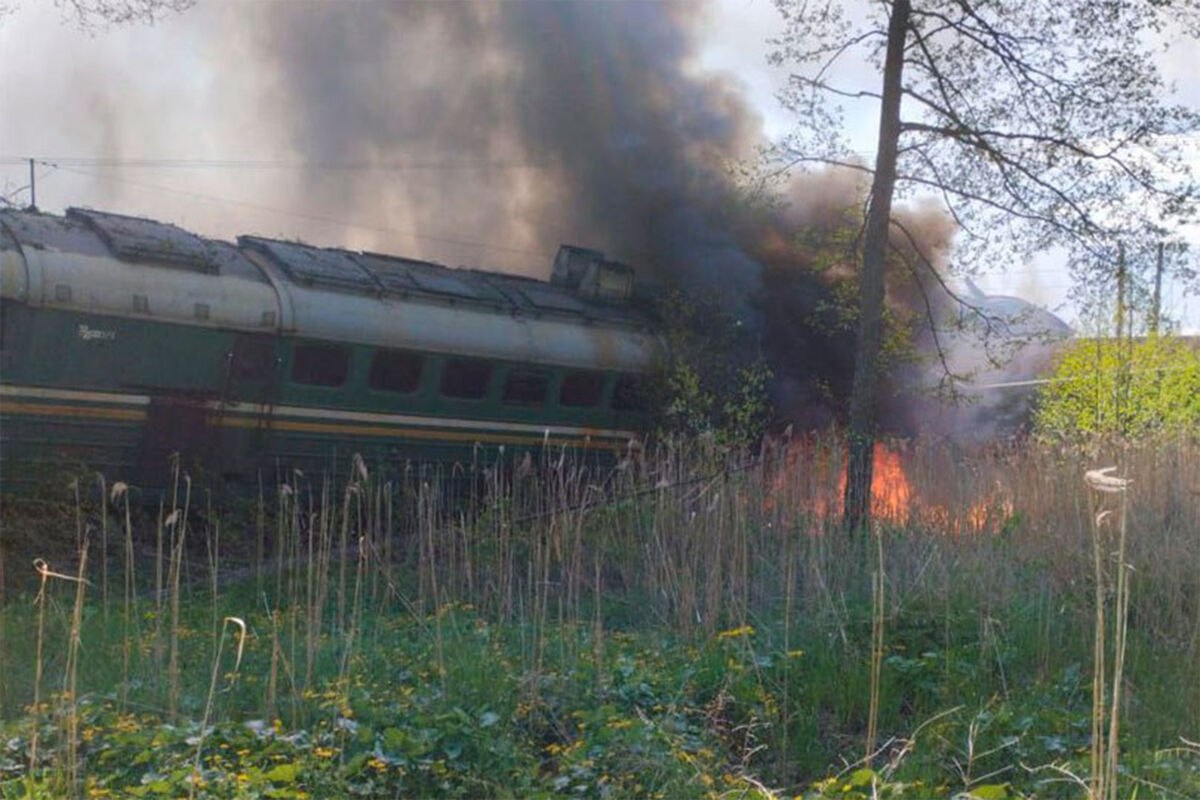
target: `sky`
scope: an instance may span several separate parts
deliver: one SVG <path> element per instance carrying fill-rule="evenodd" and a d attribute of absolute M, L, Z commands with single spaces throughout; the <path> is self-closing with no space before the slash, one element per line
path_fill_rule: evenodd
<path fill-rule="evenodd" d="M 510 219 L 503 241 L 471 231 L 496 231 L 496 220 L 466 215 L 467 222 L 447 226 L 444 221 L 464 214 L 474 167 L 435 158 L 415 157 L 382 170 L 333 158 L 319 185 L 329 188 L 330 196 L 314 197 L 312 180 L 301 180 L 296 164 L 312 161 L 312 153 L 341 152 L 329 132 L 282 136 L 280 119 L 303 119 L 279 84 L 296 76 L 262 66 L 264 35 L 280 53 L 295 48 L 292 65 L 325 56 L 306 52 L 302 29 L 263 32 L 262 22 L 280 2 L 201 0 L 195 9 L 148 26 L 135 24 L 87 33 L 74 27 L 55 4 L 27 0 L 0 21 L 0 194 L 21 205 L 28 203 L 29 166 L 21 160 L 34 156 L 38 208 L 57 213 L 73 205 L 162 219 L 206 235 L 230 239 L 243 232 L 302 240 L 313 244 L 385 251 L 455 264 L 496 267 L 543 276 L 558 242 L 543 240 L 545 228 Z M 786 76 L 766 65 L 767 42 L 780 26 L 771 0 L 717 0 L 696 27 L 698 57 L 687 68 L 698 73 L 719 73 L 738 92 L 769 140 L 784 135 L 791 121 L 773 97 Z M 1052 253 L 1014 272 L 984 272 L 975 279 L 985 292 L 1022 296 L 1075 323 L 1080 311 L 1066 299 L 1071 281 Z M 512 186 L 516 209 L 522 194 L 537 191 L 543 166 L 523 156 L 507 157 L 504 142 L 491 137 L 488 180 Z M 399 91 L 421 92 L 424 71 L 432 83 L 445 77 L 427 64 L 390 57 L 366 48 L 349 72 L 370 83 L 391 69 L 413 73 Z M 1200 300 L 1172 281 L 1164 289 L 1164 310 L 1190 333 L 1200 333 Z M 1181 99 L 1200 106 L 1200 81 L 1194 55 L 1177 52 L 1162 64 L 1168 78 L 1179 82 Z M 847 120 L 854 149 L 870 154 L 876 126 L 873 107 L 852 108 Z M 491 68 L 506 69 L 505 54 L 481 45 L 477 57 Z M 555 231 L 566 241 L 583 234 L 568 221 Z M 318 87 L 336 99 L 340 87 Z M 1200 249 L 1200 230 L 1188 233 Z M 305 79 L 321 83 L 319 69 Z M 437 60 L 437 50 L 416 57 Z M 425 195 L 419 211 L 411 198 Z"/>

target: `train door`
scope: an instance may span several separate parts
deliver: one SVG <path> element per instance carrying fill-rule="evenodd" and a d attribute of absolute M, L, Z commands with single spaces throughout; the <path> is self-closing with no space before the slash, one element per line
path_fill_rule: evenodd
<path fill-rule="evenodd" d="M 214 439 L 219 445 L 216 462 L 225 480 L 253 480 L 258 470 L 269 466 L 273 438 L 271 422 L 278 396 L 280 378 L 279 339 L 274 334 L 236 334 L 227 360 L 217 412 L 213 421 L 219 433 Z"/>
<path fill-rule="evenodd" d="M 210 410 L 206 401 L 201 398 L 175 394 L 164 394 L 151 397 L 147 412 L 147 419 L 141 447 L 139 471 L 141 476 L 141 486 L 164 487 L 173 483 L 173 457 L 178 454 L 180 472 L 189 473 L 209 462 L 211 455 L 211 430 L 209 422 Z"/>

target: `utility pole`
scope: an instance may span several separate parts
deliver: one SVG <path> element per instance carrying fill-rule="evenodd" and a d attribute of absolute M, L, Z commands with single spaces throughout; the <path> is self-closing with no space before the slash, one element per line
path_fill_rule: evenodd
<path fill-rule="evenodd" d="M 1161 299 L 1162 277 L 1164 265 L 1164 244 L 1160 241 L 1157 246 L 1157 252 L 1156 265 L 1150 324 L 1150 331 L 1152 335 L 1158 335 L 1161 317 Z"/>
<path fill-rule="evenodd" d="M 1124 244 L 1118 244 L 1117 281 L 1117 297 L 1115 319 L 1115 333 L 1118 341 L 1123 338 L 1124 334 L 1126 311 L 1126 298 L 1127 280 Z"/>
<path fill-rule="evenodd" d="M 30 210 L 36 210 L 36 187 L 35 164 L 35 160 L 30 157 L 29 162 L 30 188 Z"/>

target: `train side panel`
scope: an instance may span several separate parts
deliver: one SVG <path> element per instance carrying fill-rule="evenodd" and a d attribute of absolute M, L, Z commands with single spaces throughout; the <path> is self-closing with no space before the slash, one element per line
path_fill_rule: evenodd
<path fill-rule="evenodd" d="M 650 368 L 659 340 L 634 312 L 547 283 L 387 257 L 244 237 L 239 246 L 206 240 L 159 222 L 73 209 L 65 217 L 29 212 L 0 211 L 0 482 L 6 487 L 86 467 L 141 486 L 166 486 L 175 463 L 204 482 L 274 480 L 294 469 L 317 471 L 348 464 L 353 453 L 398 472 L 418 464 L 485 466 L 507 459 L 572 451 L 577 457 L 610 463 L 628 449 L 646 423 L 644 410 L 623 401 L 625 384 Z"/>

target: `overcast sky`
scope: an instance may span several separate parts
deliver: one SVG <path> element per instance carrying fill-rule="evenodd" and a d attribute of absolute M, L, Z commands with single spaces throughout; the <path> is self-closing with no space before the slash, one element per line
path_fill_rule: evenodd
<path fill-rule="evenodd" d="M 279 131 L 277 76 L 256 66 L 262 33 L 241 19 L 266 3 L 201 0 L 195 9 L 151 27 L 135 25 L 87 34 L 68 24 L 53 3 L 28 0 L 0 22 L 0 194 L 21 205 L 28 203 L 28 166 L 13 159 L 36 157 L 58 165 L 36 167 L 38 207 L 54 213 L 78 205 L 166 220 L 207 235 L 231 239 L 241 232 L 300 239 L 314 244 L 380 250 L 444 261 L 539 272 L 559 243 L 514 240 L 504 243 L 471 242 L 461 230 L 441 230 L 426 217 L 406 215 L 384 201 L 375 214 L 347 214 L 309 198 L 292 165 L 306 157 Z M 765 136 L 779 137 L 790 123 L 772 97 L 783 77 L 766 66 L 767 41 L 779 22 L 771 0 L 719 0 L 700 28 L 702 44 L 696 69 L 728 73 L 760 117 Z M 1073 322 L 1077 312 L 1065 302 L 1069 278 L 1049 258 L 1010 274 L 984 274 L 978 282 L 987 291 L 1020 295 L 1045 305 Z M 1169 79 L 1180 84 L 1180 98 L 1200 106 L 1200 74 L 1194 53 L 1177 50 L 1163 65 Z M 413 178 L 402 169 L 382 172 L 343 166 L 338 179 L 358 183 L 357 191 L 388 197 L 394 182 Z M 1164 291 L 1165 309 L 1194 333 L 1200 332 L 1200 302 L 1185 297 L 1183 286 L 1171 284 Z M 849 117 L 855 149 L 870 150 L 875 128 L 873 109 L 867 107 Z M 537 170 L 537 164 L 503 164 L 504 170 Z M 121 160 L 120 167 L 95 162 L 96 158 Z"/>

